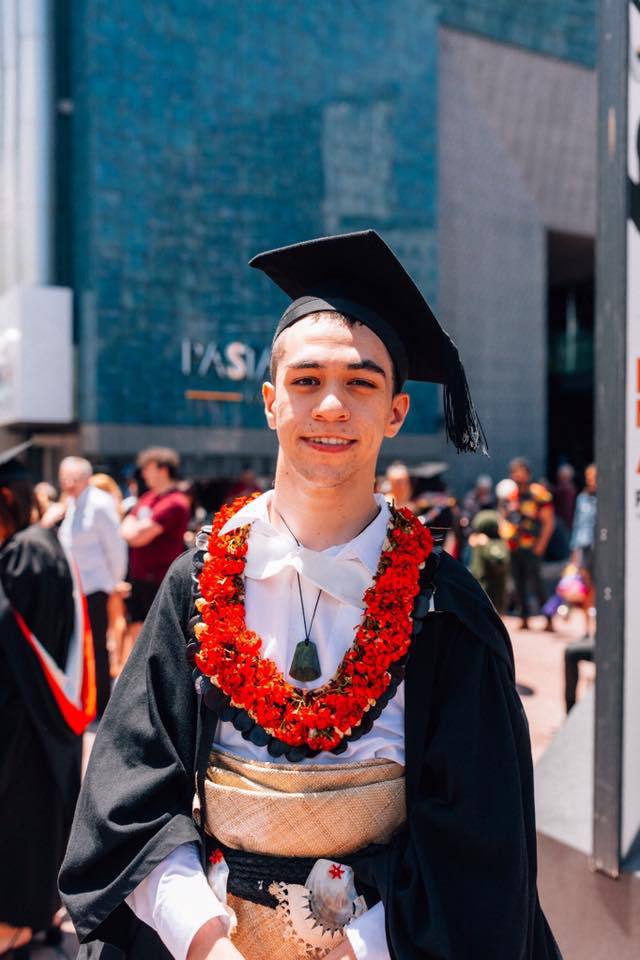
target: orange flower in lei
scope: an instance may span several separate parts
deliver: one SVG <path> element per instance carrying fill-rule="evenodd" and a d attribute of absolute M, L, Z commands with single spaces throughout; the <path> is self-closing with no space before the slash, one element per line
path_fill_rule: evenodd
<path fill-rule="evenodd" d="M 229 698 L 232 706 L 241 708 L 270 735 L 291 746 L 305 746 L 314 751 L 334 750 L 362 721 L 366 713 L 386 691 L 391 681 L 390 667 L 407 654 L 411 643 L 412 607 L 419 588 L 419 572 L 432 550 L 432 534 L 409 511 L 392 509 L 388 532 L 374 580 L 364 597 L 365 610 L 353 644 L 343 658 L 332 680 L 320 687 L 304 690 L 288 683 L 273 661 L 260 656 L 262 641 L 258 634 L 246 628 L 244 605 L 244 570 L 250 526 L 239 528 L 222 537 L 219 533 L 227 521 L 254 497 L 240 499 L 221 509 L 215 517 L 199 582 L 202 597 L 197 604 L 202 620 L 195 629 L 200 648 L 194 659 L 200 671 Z"/>

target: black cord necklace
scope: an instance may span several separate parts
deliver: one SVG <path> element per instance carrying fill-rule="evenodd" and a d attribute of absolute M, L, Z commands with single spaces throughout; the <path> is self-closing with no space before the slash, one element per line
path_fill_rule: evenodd
<path fill-rule="evenodd" d="M 319 589 L 309 625 L 307 626 L 306 616 L 302 591 L 300 574 L 296 569 L 296 575 L 304 627 L 305 639 L 297 643 L 288 673 L 293 679 L 303 682 L 317 680 L 321 675 L 320 663 L 316 646 L 310 636 L 321 596 L 323 591 Z M 275 510 L 298 546 L 302 545 L 299 541 L 280 512 Z"/>

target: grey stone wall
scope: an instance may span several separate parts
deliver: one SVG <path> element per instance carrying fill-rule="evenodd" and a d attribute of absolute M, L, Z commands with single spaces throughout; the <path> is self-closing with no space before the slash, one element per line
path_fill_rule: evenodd
<path fill-rule="evenodd" d="M 505 475 L 510 457 L 527 455 L 538 473 L 545 469 L 546 437 L 546 231 L 550 229 L 590 235 L 595 234 L 596 162 L 596 73 L 584 68 L 447 29 L 441 29 L 439 54 L 439 310 L 442 321 L 457 342 L 469 373 L 472 391 L 489 438 L 492 458 L 450 456 L 452 481 L 459 490 L 470 484 L 479 472 L 490 472 L 496 480 Z"/>

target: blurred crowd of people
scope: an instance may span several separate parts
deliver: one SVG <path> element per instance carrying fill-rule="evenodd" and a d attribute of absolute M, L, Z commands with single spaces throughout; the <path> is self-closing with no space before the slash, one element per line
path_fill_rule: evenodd
<path fill-rule="evenodd" d="M 559 468 L 555 485 L 544 478 L 534 480 L 530 464 L 520 456 L 511 462 L 509 475 L 495 485 L 489 475 L 479 475 L 474 488 L 458 500 L 447 487 L 445 479 L 446 464 L 410 467 L 400 462 L 393 463 L 378 481 L 379 489 L 397 505 L 407 507 L 432 529 L 435 538 L 450 554 L 466 563 L 483 586 L 499 613 L 513 612 L 519 615 L 521 629 L 528 629 L 534 597 L 540 614 L 545 616 L 547 629 L 553 629 L 553 617 L 562 604 L 550 602 L 541 562 L 566 563 L 566 576 L 574 569 L 584 586 L 593 587 L 593 544 L 596 510 L 597 472 L 594 463 L 586 467 L 582 493 L 575 482 L 575 470 L 567 464 Z M 579 597 L 576 591 L 574 603 L 584 600 L 586 592 Z"/>
<path fill-rule="evenodd" d="M 543 615 L 546 630 L 553 631 L 555 615 L 567 617 L 576 609 L 584 619 L 584 635 L 579 641 L 567 645 L 565 652 L 565 701 L 567 712 L 575 705 L 579 663 L 594 660 L 595 642 L 594 544 L 597 500 L 597 469 L 594 463 L 586 467 L 581 491 L 576 482 L 576 471 L 567 463 L 558 468 L 555 484 L 544 478 L 534 479 L 528 460 L 518 457 L 511 461 L 509 475 L 494 486 L 491 476 L 480 474 L 474 487 L 459 502 L 446 487 L 444 464 L 411 467 L 396 461 L 379 480 L 379 489 L 398 505 L 408 507 L 432 529 L 435 541 L 441 543 L 448 552 L 468 565 L 500 613 L 518 615 L 520 629 L 529 629 L 532 614 Z"/>
<path fill-rule="evenodd" d="M 172 561 L 193 544 L 195 535 L 223 502 L 260 489 L 253 471 L 246 468 L 237 479 L 227 483 L 201 484 L 179 479 L 180 461 L 178 454 L 170 448 L 154 447 L 143 450 L 138 456 L 135 472 L 128 477 L 124 489 L 108 474 L 94 471 L 89 459 L 74 456 L 65 458 L 59 467 L 59 491 L 49 482 L 38 483 L 34 488 L 38 516 L 36 520 L 42 527 L 56 531 L 61 543 L 78 568 L 86 597 L 94 641 L 97 688 L 97 717 L 101 717 L 109 698 L 112 683 L 126 662 L 161 583 Z"/>

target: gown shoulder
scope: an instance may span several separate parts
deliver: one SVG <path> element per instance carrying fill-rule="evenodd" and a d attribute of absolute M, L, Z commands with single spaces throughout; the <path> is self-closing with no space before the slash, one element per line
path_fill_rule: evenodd
<path fill-rule="evenodd" d="M 434 580 L 434 605 L 436 611 L 452 613 L 465 626 L 475 639 L 485 644 L 506 663 L 513 679 L 515 675 L 514 659 L 511 641 L 504 623 L 485 592 L 472 574 L 463 564 L 446 553 L 442 551 Z"/>

